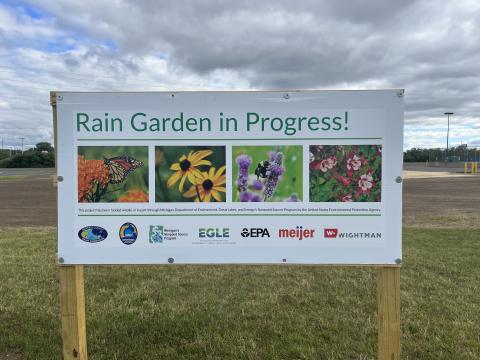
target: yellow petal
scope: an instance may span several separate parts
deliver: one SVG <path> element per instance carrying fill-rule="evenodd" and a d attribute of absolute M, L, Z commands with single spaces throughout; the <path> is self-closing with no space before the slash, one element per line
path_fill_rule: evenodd
<path fill-rule="evenodd" d="M 202 159 L 212 154 L 214 152 L 211 150 L 200 150 L 196 152 L 192 155 L 192 161 L 197 161 Z"/>
<path fill-rule="evenodd" d="M 197 195 L 197 193 L 195 187 L 196 186 L 191 186 L 188 191 L 186 191 L 183 195 L 183 196 L 188 198 L 189 197 L 193 197 Z"/>
<path fill-rule="evenodd" d="M 215 179 L 219 178 L 224 171 L 226 167 L 225 165 L 221 167 L 220 167 L 217 171 L 215 175 L 215 178 L 213 179 Z"/>
<path fill-rule="evenodd" d="M 181 170 L 180 165 L 179 163 L 175 163 L 170 166 L 170 170 L 178 171 Z"/>
<path fill-rule="evenodd" d="M 178 171 L 176 172 L 170 176 L 167 182 L 167 187 L 169 188 L 173 186 L 180 178 L 182 176 L 182 172 L 180 171 Z"/>
<path fill-rule="evenodd" d="M 211 193 L 212 195 L 215 200 L 219 202 L 223 202 L 222 198 L 219 192 L 213 189 L 212 188 Z"/>
<path fill-rule="evenodd" d="M 189 181 L 191 184 L 195 184 L 197 183 L 196 178 L 194 174 L 194 171 L 191 171 L 191 170 L 186 173 L 188 177 Z"/>
<path fill-rule="evenodd" d="M 179 187 L 179 191 L 182 192 L 183 192 L 183 187 L 188 173 L 186 174 L 184 174 L 181 179 Z"/>
<path fill-rule="evenodd" d="M 203 201 L 206 202 L 210 202 L 211 200 L 211 193 L 209 192 L 204 196 Z"/>
<path fill-rule="evenodd" d="M 215 186 L 214 185 L 213 190 L 224 192 L 226 192 L 226 188 L 221 186 Z"/>
<path fill-rule="evenodd" d="M 226 176 L 224 175 L 222 176 L 214 181 L 214 182 L 216 185 L 220 185 L 225 184 L 226 180 Z"/>
<path fill-rule="evenodd" d="M 184 155 L 182 155 L 179 159 L 180 162 L 188 158 Z"/>
<path fill-rule="evenodd" d="M 215 173 L 215 168 L 213 167 L 212 166 L 209 170 L 208 176 L 213 182 Z"/>
<path fill-rule="evenodd" d="M 200 160 L 192 162 L 192 166 L 198 166 L 205 165 L 209 166 L 213 164 L 208 160 Z"/>

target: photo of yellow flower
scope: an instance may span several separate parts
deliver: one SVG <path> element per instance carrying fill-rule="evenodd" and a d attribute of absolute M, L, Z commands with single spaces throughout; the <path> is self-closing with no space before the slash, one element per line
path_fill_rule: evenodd
<path fill-rule="evenodd" d="M 188 191 L 183 194 L 184 197 L 190 198 L 195 197 L 195 202 L 209 202 L 213 199 L 218 202 L 223 202 L 222 193 L 226 193 L 225 182 L 226 184 L 226 177 L 223 173 L 226 167 L 222 166 L 216 171 L 214 167 L 210 167 L 209 172 L 202 172 L 199 177 L 195 178 L 196 182 Z"/>
<path fill-rule="evenodd" d="M 185 181 L 188 177 L 190 184 L 195 184 L 195 178 L 201 176 L 201 172 L 197 168 L 198 166 L 203 165 L 213 165 L 209 160 L 205 160 L 204 158 L 212 154 L 212 150 L 201 150 L 196 152 L 190 151 L 187 156 L 183 155 L 179 158 L 179 162 L 174 163 L 170 166 L 170 170 L 176 171 L 169 178 L 167 182 L 167 187 L 170 188 L 174 186 L 180 178 L 179 191 L 183 193 L 183 189 Z"/>
<path fill-rule="evenodd" d="M 155 151 L 155 196 L 156 202 L 225 202 L 226 194 L 226 187 L 225 189 L 226 177 L 225 173 L 226 165 L 226 152 L 224 146 L 156 146 Z"/>

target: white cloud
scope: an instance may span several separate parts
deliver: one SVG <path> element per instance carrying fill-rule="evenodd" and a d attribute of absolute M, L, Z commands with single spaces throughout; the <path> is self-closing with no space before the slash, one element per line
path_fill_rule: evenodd
<path fill-rule="evenodd" d="M 441 3 L 432 0 L 395 2 L 377 0 L 366 3 L 319 1 L 246 1 L 240 2 L 190 1 L 170 3 L 147 0 L 84 0 L 43 0 L 13 7 L 0 4 L 0 133 L 15 144 L 20 136 L 26 136 L 31 143 L 52 139 L 50 106 L 48 102 L 50 90 L 130 90 L 309 88 L 371 89 L 376 88 L 406 88 L 405 146 L 443 146 L 446 136 L 445 111 L 455 111 L 451 126 L 452 141 L 477 143 L 480 136 L 479 116 L 480 108 L 480 2 L 469 0 Z M 31 16 L 28 10 L 33 6 L 39 10 L 39 16 Z"/>

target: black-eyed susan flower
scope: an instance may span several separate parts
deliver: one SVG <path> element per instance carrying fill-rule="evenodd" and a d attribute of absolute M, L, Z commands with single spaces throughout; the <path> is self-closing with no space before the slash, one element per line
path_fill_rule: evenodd
<path fill-rule="evenodd" d="M 223 202 L 221 192 L 225 193 L 226 191 L 225 185 L 226 181 L 226 176 L 223 174 L 225 170 L 225 166 L 222 166 L 217 170 L 213 167 L 210 168 L 208 172 L 201 172 L 201 176 L 197 177 L 195 185 L 191 186 L 189 190 L 182 195 L 188 198 L 196 197 L 194 202 L 209 202 L 213 199 L 218 202 Z"/>
<path fill-rule="evenodd" d="M 174 170 L 176 172 L 170 176 L 167 182 L 167 187 L 170 188 L 176 184 L 178 180 L 180 180 L 179 189 L 180 192 L 183 192 L 184 183 L 187 178 L 191 184 L 196 184 L 196 178 L 202 176 L 201 171 L 197 169 L 198 166 L 205 165 L 211 165 L 210 161 L 203 159 L 214 152 L 211 150 L 200 150 L 195 152 L 191 151 L 189 152 L 188 156 L 183 155 L 179 158 L 179 162 L 175 163 L 170 166 L 170 170 Z"/>

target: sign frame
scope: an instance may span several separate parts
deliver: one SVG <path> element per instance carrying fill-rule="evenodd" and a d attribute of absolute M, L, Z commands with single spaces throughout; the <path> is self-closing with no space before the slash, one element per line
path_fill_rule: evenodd
<path fill-rule="evenodd" d="M 64 360 L 88 360 L 87 350 L 84 278 L 84 265 L 74 264 L 63 264 L 62 257 L 58 257 L 58 263 L 60 294 L 60 310 L 62 330 L 62 351 Z M 316 264 L 312 266 L 327 266 L 340 267 L 347 266 L 376 268 L 377 272 L 378 337 L 377 359 L 382 360 L 400 360 L 400 281 L 401 259 L 396 259 L 395 263 L 387 264 Z M 58 140 L 57 125 L 57 102 L 60 96 L 57 91 L 50 91 L 50 99 L 53 115 L 54 137 L 55 150 L 57 159 Z M 404 97 L 404 90 L 395 90 L 398 97 Z M 62 177 L 57 173 L 57 181 L 63 181 Z M 402 182 L 400 174 L 395 181 Z M 290 266 L 293 264 L 284 264 L 276 266 Z M 288 94 L 288 90 L 281 93 Z"/>
<path fill-rule="evenodd" d="M 80 93 L 61 92 L 57 95 L 59 120 L 57 131 L 60 135 L 58 168 L 63 180 L 59 185 L 59 255 L 65 264 L 166 264 L 171 262 L 186 264 L 267 264 L 283 263 L 308 264 L 395 264 L 401 261 L 401 173 L 403 133 L 403 92 L 395 90 L 369 91 L 314 91 L 222 92 Z M 179 142 L 192 148 L 200 144 L 213 148 L 223 148 L 227 179 L 225 200 L 221 202 L 182 203 L 157 200 L 157 152 L 176 147 Z M 300 202 L 240 202 L 234 199 L 234 149 L 259 146 L 259 141 L 268 144 L 270 148 L 295 147 L 301 149 L 298 162 L 302 164 L 303 170 L 285 168 L 285 178 L 295 175 L 300 186 Z M 83 152 L 100 151 L 95 162 L 115 155 L 105 155 L 106 149 L 114 147 L 123 147 L 122 154 L 130 154 L 128 149 L 141 148 L 149 150 L 143 159 L 143 168 L 132 173 L 124 184 L 139 171 L 148 170 L 146 202 L 125 204 L 115 202 L 83 203 L 73 190 L 80 186 L 80 162 L 77 169 L 77 155 L 89 162 Z M 366 171 L 374 171 L 372 193 L 382 197 L 345 203 L 340 201 L 338 195 L 329 200 L 312 200 L 312 187 L 327 188 L 310 180 L 314 172 L 308 159 L 318 146 L 346 154 L 349 148 L 366 148 L 380 153 L 368 159 L 367 164 L 381 163 L 380 167 L 369 165 L 354 173 L 354 177 L 346 178 L 337 173 L 338 181 L 350 181 L 350 201 L 357 186 L 358 176 Z M 275 111 L 289 120 L 292 113 L 309 116 L 318 115 L 315 120 L 334 119 L 345 110 L 344 129 L 323 131 L 318 125 L 316 131 L 307 131 L 305 123 L 302 133 L 284 135 L 272 130 L 265 132 L 256 127 L 253 133 L 220 131 L 221 119 L 215 118 L 218 108 L 226 112 L 231 106 L 242 127 L 246 127 L 239 113 L 247 109 L 268 114 Z M 202 105 L 212 120 L 214 131 L 198 133 L 197 139 L 190 139 L 192 132 L 169 133 L 136 132 L 133 119 L 139 114 L 141 119 L 147 119 L 153 114 L 159 118 L 165 113 L 173 118 L 176 111 L 185 110 L 185 117 L 202 113 Z M 148 241 L 149 228 L 152 224 L 187 232 L 187 237 L 166 241 L 156 251 Z M 70 236 L 80 230 L 94 228 L 103 225 L 110 235 L 106 241 L 72 241 Z M 103 121 L 104 113 L 106 124 L 108 115 L 123 124 L 122 132 L 112 133 L 113 121 L 109 131 L 92 132 L 85 123 L 86 119 Z M 218 225 L 218 216 L 227 216 L 223 222 L 230 231 L 230 239 L 201 239 L 201 228 L 213 228 Z M 260 227 L 267 223 L 274 241 L 259 239 L 248 241 L 240 236 L 243 226 Z M 138 234 L 139 241 L 121 244 L 117 235 L 122 223 L 130 223 Z M 303 225 L 303 229 L 315 229 L 315 238 L 305 239 L 280 233 Z M 324 231 L 338 229 L 339 239 L 330 240 Z M 332 180 L 333 169 L 325 174 L 329 184 Z M 354 236 L 375 236 L 355 241 Z M 361 162 L 366 159 L 360 149 Z M 345 154 L 341 167 L 346 164 Z"/>

